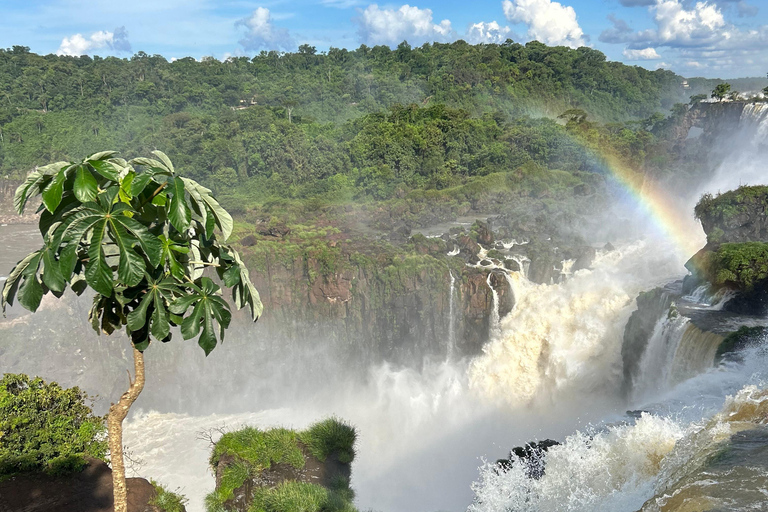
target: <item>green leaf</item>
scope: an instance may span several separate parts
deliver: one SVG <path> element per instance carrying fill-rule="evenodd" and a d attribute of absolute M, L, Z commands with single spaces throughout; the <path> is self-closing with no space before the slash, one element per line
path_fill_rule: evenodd
<path fill-rule="evenodd" d="M 152 176 L 152 172 L 147 172 L 137 173 L 131 185 L 131 194 L 135 197 L 140 195 L 146 187 L 151 180 Z"/>
<path fill-rule="evenodd" d="M 108 161 L 100 160 L 94 161 L 88 161 L 88 164 L 99 174 L 104 178 L 115 183 L 119 183 L 119 177 L 118 172 L 114 165 Z"/>
<path fill-rule="evenodd" d="M 65 280 L 69 281 L 73 273 L 78 260 L 77 249 L 77 244 L 70 244 L 60 251 L 59 256 L 59 265 L 62 275 Z"/>
<path fill-rule="evenodd" d="M 191 219 L 191 213 L 186 203 L 185 188 L 183 180 L 177 177 L 171 182 L 173 194 L 169 208 L 168 218 L 175 229 L 180 233 L 185 233 L 189 227 Z"/>
<path fill-rule="evenodd" d="M 164 166 L 170 173 L 175 173 L 174 168 L 172 162 L 162 151 L 156 150 L 151 153 L 158 157 L 162 162 Z"/>
<path fill-rule="evenodd" d="M 61 202 L 63 192 L 64 182 L 66 179 L 66 174 L 64 170 L 61 170 L 43 191 L 42 196 L 45 207 L 49 212 L 53 213 Z"/>
<path fill-rule="evenodd" d="M 182 321 L 181 328 L 181 332 L 184 339 L 187 340 L 193 338 L 199 334 L 200 330 L 200 322 L 203 315 L 203 310 L 204 308 L 201 302 L 197 302 L 191 315 L 187 317 Z"/>
<path fill-rule="evenodd" d="M 33 312 L 37 310 L 44 294 L 41 284 L 38 282 L 36 274 L 32 274 L 30 275 L 26 275 L 23 282 L 18 290 L 17 297 L 20 304 L 27 309 Z"/>
<path fill-rule="evenodd" d="M 95 161 L 106 160 L 110 158 L 118 152 L 115 151 L 101 151 L 103 152 L 98 152 L 91 155 L 86 158 L 84 162 L 89 162 L 93 163 Z"/>
<path fill-rule="evenodd" d="M 82 203 L 96 200 L 98 189 L 98 185 L 96 180 L 86 166 L 78 166 L 73 189 L 76 199 Z"/>
<path fill-rule="evenodd" d="M 134 219 L 123 215 L 115 215 L 113 218 L 115 222 L 120 224 L 132 234 L 138 241 L 142 249 L 153 267 L 156 267 L 160 264 L 163 247 L 159 239 L 151 233 L 149 231 L 146 226 Z"/>
<path fill-rule="evenodd" d="M 133 246 L 138 243 L 137 239 L 131 236 L 123 226 L 115 221 L 115 218 L 110 218 L 110 235 L 117 245 L 119 249 L 118 278 L 122 283 L 129 287 L 137 285 L 142 279 L 144 275 L 145 267 L 144 261 L 139 254 L 134 251 Z"/>
<path fill-rule="evenodd" d="M 27 270 L 29 267 L 33 267 L 32 272 L 36 272 L 40 261 L 42 250 L 31 253 L 17 263 L 4 283 L 1 302 L 3 311 L 6 309 L 6 304 L 13 305 L 13 300 L 19 285 L 21 277 L 26 273 L 29 274 Z"/>
<path fill-rule="evenodd" d="M 43 253 L 43 260 L 44 270 L 42 276 L 43 281 L 48 288 L 55 292 L 63 292 L 66 287 L 66 281 L 59 267 L 59 263 L 55 259 L 53 252 L 48 248 Z"/>
<path fill-rule="evenodd" d="M 170 334 L 169 314 L 164 305 L 161 297 L 157 293 L 158 297 L 154 301 L 155 308 L 153 312 L 150 332 L 157 340 L 162 340 Z"/>
<path fill-rule="evenodd" d="M 89 260 L 86 267 L 85 276 L 87 282 L 89 286 L 99 293 L 107 297 L 111 296 L 114 287 L 113 278 L 113 273 L 106 261 L 106 257 L 102 247 L 102 244 L 106 230 L 107 220 L 103 219 L 97 222 L 94 226 L 90 244 L 88 251 Z"/>
<path fill-rule="evenodd" d="M 145 327 L 146 323 L 146 315 L 149 304 L 153 301 L 153 297 L 152 292 L 147 292 L 142 299 L 138 307 L 127 315 L 127 326 L 132 331 L 138 331 Z"/>
<path fill-rule="evenodd" d="M 165 206 L 167 202 L 167 195 L 165 191 L 163 189 L 163 191 L 154 196 L 151 203 L 154 205 L 159 206 Z"/>

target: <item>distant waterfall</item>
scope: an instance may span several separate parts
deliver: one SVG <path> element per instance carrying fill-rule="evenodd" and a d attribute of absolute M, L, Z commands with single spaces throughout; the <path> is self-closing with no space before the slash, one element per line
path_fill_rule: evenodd
<path fill-rule="evenodd" d="M 455 339 L 455 301 L 454 296 L 456 292 L 455 285 L 455 277 L 452 271 L 450 273 L 449 308 L 449 331 L 447 353 L 448 360 L 452 359 L 454 355 Z"/>
<path fill-rule="evenodd" d="M 740 124 L 745 127 L 747 126 L 754 127 L 754 134 L 752 142 L 756 144 L 764 144 L 768 143 L 768 103 L 750 103 L 745 105 L 740 118 Z"/>
<path fill-rule="evenodd" d="M 491 283 L 491 273 L 489 273 L 487 277 L 486 281 L 492 293 L 492 302 L 490 324 L 491 338 L 496 337 L 500 331 L 500 319 L 499 308 L 500 304 L 499 297 L 497 292 Z"/>

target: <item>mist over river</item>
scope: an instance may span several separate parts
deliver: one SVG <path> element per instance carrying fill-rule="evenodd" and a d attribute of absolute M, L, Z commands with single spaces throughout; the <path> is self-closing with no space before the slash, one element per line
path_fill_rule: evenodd
<path fill-rule="evenodd" d="M 483 355 L 470 360 L 425 360 L 419 369 L 358 361 L 358 368 L 341 368 L 325 350 L 323 340 L 297 340 L 288 360 L 277 346 L 264 351 L 262 360 L 240 360 L 239 364 L 255 369 L 251 381 L 230 383 L 227 354 L 249 343 L 259 345 L 260 323 L 239 325 L 221 348 L 206 359 L 195 344 L 175 340 L 167 345 L 154 344 L 147 352 L 147 385 L 126 422 L 124 441 L 134 461 L 133 472 L 181 490 L 190 500 L 188 511 L 203 511 L 203 499 L 215 483 L 207 464 L 211 446 L 199 433 L 249 425 L 301 427 L 333 414 L 355 424 L 360 434 L 351 482 L 361 510 L 400 511 L 464 511 L 476 495 L 483 501 L 476 510 L 557 510 L 565 494 L 580 496 L 568 510 L 631 510 L 616 504 L 627 502 L 636 508 L 653 495 L 654 483 L 661 467 L 647 469 L 643 461 L 667 455 L 667 448 L 721 408 L 725 398 L 761 376 L 733 367 L 720 371 L 718 380 L 700 378 L 705 390 L 686 382 L 671 390 L 663 387 L 650 399 L 632 406 L 655 413 L 641 418 L 634 427 L 624 412 L 628 407 L 620 395 L 622 333 L 638 293 L 682 276 L 682 262 L 676 251 L 661 240 L 649 239 L 621 244 L 613 251 L 599 251 L 592 269 L 579 270 L 563 283 L 541 286 L 528 282 L 522 272 L 506 272 L 518 305 L 498 323 Z M 66 307 L 49 300 L 34 317 L 14 307 L 5 323 L 26 320 L 70 327 L 47 332 L 46 344 L 56 345 L 75 335 L 78 349 L 51 364 L 45 354 L 29 354 L 3 370 L 39 374 L 67 385 L 76 384 L 99 396 L 96 409 L 103 412 L 124 386 L 128 359 L 119 357 L 127 342 L 120 335 L 95 337 L 86 320 L 89 297 L 66 297 Z M 578 432 L 561 447 L 564 467 L 550 470 L 536 483 L 516 474 L 496 474 L 483 462 L 506 456 L 510 448 L 534 439 L 565 439 Z M 37 246 L 32 226 L 3 227 L 19 242 L 3 247 L 2 261 L 17 259 Z M 88 369 L 73 371 L 81 360 L 98 357 L 98 353 L 119 355 L 101 375 L 104 380 L 90 381 Z M 180 366 L 180 372 L 199 372 L 199 386 L 174 387 L 165 372 L 169 360 Z M 626 474 L 617 482 L 595 482 L 596 474 L 630 458 L 636 465 L 621 463 Z M 296 350 L 304 351 L 323 371 L 308 374 L 295 360 Z M 587 448 L 594 428 L 605 438 L 606 449 Z M 541 505 L 531 508 L 531 495 L 541 495 Z M 174 409 L 148 405 L 171 402 Z"/>

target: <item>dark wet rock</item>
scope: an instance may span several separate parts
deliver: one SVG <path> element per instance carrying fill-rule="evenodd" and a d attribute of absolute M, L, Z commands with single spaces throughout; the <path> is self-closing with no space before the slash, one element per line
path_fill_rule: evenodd
<path fill-rule="evenodd" d="M 275 238 L 282 238 L 291 233 L 290 228 L 285 224 L 281 222 L 275 223 L 271 223 L 264 221 L 256 224 L 256 232 L 263 236 Z"/>
<path fill-rule="evenodd" d="M 0 483 L 0 511 L 7 512 L 113 512 L 113 502 L 112 471 L 102 460 L 90 459 L 84 469 L 80 472 L 64 476 L 51 476 L 40 473 L 21 474 L 7 478 Z M 128 512 L 160 512 L 159 508 L 148 503 L 156 494 L 153 486 L 145 478 L 127 478 Z"/>
<path fill-rule="evenodd" d="M 550 448 L 561 444 L 560 442 L 549 439 L 537 442 L 530 442 L 520 447 L 513 448 L 507 459 L 500 459 L 496 461 L 497 467 L 502 471 L 507 471 L 512 468 L 513 464 L 520 463 L 525 465 L 526 474 L 528 478 L 539 479 L 545 474 L 544 456 Z"/>
<path fill-rule="evenodd" d="M 256 245 L 258 241 L 256 237 L 251 234 L 244 237 L 239 241 L 240 245 L 244 246 L 245 247 L 250 247 Z"/>
<path fill-rule="evenodd" d="M 590 268 L 596 256 L 596 250 L 590 246 L 581 246 L 572 250 L 571 258 L 575 260 L 572 269 L 573 272 L 580 270 Z"/>
<path fill-rule="evenodd" d="M 480 265 L 485 266 L 490 266 L 493 264 L 491 260 L 487 259 L 484 259 L 480 261 Z"/>
<path fill-rule="evenodd" d="M 479 220 L 477 220 L 473 225 L 473 229 L 477 234 L 477 242 L 484 246 L 489 247 L 493 244 L 494 240 L 494 235 L 487 223 Z"/>
<path fill-rule="evenodd" d="M 515 260 L 511 259 L 505 259 L 504 262 L 504 267 L 509 270 L 513 271 L 518 272 L 522 270 L 519 263 Z"/>
<path fill-rule="evenodd" d="M 451 227 L 449 230 L 449 235 L 454 236 L 459 236 L 465 234 L 465 230 L 464 228 L 459 226 L 454 226 L 456 227 Z"/>
<path fill-rule="evenodd" d="M 622 355 L 624 380 L 622 386 L 622 393 L 628 397 L 639 374 L 639 365 L 658 320 L 666 315 L 673 301 L 678 299 L 679 295 L 667 288 L 656 288 L 649 291 L 640 293 L 636 300 L 637 308 L 631 315 L 625 327 L 621 353 Z"/>
<path fill-rule="evenodd" d="M 405 225 L 401 225 L 392 231 L 389 236 L 390 241 L 394 243 L 403 243 L 407 241 L 411 236 L 411 228 Z"/>
<path fill-rule="evenodd" d="M 491 287 L 496 291 L 498 299 L 498 308 L 499 318 L 504 318 L 513 308 L 515 303 L 515 299 L 504 272 L 500 270 L 495 270 L 491 272 L 489 279 Z"/>
<path fill-rule="evenodd" d="M 457 241 L 460 250 L 460 254 L 467 262 L 475 264 L 479 259 L 477 256 L 482 248 L 479 245 L 467 235 L 461 235 Z"/>
<path fill-rule="evenodd" d="M 749 291 L 741 292 L 724 304 L 723 311 L 747 316 L 766 317 L 768 314 L 768 283 L 764 283 Z"/>
<path fill-rule="evenodd" d="M 614 251 L 615 249 L 615 247 L 609 242 L 604 245 L 603 250 L 608 251 Z"/>

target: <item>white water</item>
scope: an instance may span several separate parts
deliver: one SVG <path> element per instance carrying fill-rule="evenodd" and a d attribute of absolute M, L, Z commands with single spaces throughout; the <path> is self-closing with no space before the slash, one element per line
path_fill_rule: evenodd
<path fill-rule="evenodd" d="M 449 334 L 447 356 L 447 360 L 452 360 L 454 356 L 455 338 L 455 301 L 454 296 L 456 292 L 455 285 L 455 277 L 452 271 L 449 271 L 450 275 L 449 306 Z"/>
<path fill-rule="evenodd" d="M 577 270 L 570 279 L 555 285 L 535 285 L 516 273 L 511 274 L 516 304 L 514 310 L 501 321 L 501 334 L 484 346 L 484 354 L 473 361 L 470 368 L 470 385 L 483 396 L 512 405 L 526 404 L 548 406 L 563 399 L 602 396 L 613 398 L 621 378 L 621 344 L 624 326 L 634 306 L 634 299 L 640 291 L 669 280 L 679 272 L 679 262 L 670 261 L 663 251 L 652 250 L 646 242 L 638 242 L 615 251 L 599 253 L 591 270 Z"/>
<path fill-rule="evenodd" d="M 492 300 L 490 320 L 490 333 L 491 337 L 499 336 L 500 332 L 500 328 L 499 297 L 497 292 L 491 283 L 491 277 L 492 273 L 489 273 L 487 277 L 486 282 L 492 293 Z"/>
<path fill-rule="evenodd" d="M 285 400 L 285 408 L 259 411 L 249 414 L 197 416 L 145 412 L 132 415 L 125 428 L 125 444 L 145 462 L 140 472 L 184 493 L 190 498 L 189 512 L 201 512 L 203 495 L 212 490 L 214 482 L 206 467 L 209 446 L 195 438 L 200 430 L 225 425 L 232 429 L 247 423 L 265 427 L 280 425 L 300 427 L 332 414 L 348 420 L 358 428 L 360 437 L 352 478 L 359 509 L 402 512 L 431 510 L 462 511 L 472 500 L 471 482 L 476 478 L 481 456 L 496 459 L 532 438 L 560 438 L 591 421 L 598 421 L 615 410 L 621 369 L 620 352 L 623 325 L 632 309 L 637 291 L 660 284 L 681 271 L 681 262 L 670 261 L 654 242 L 639 242 L 597 256 L 594 270 L 579 270 L 567 281 L 552 286 L 530 284 L 518 271 L 505 273 L 518 305 L 499 324 L 500 331 L 483 355 L 470 362 L 458 361 L 426 365 L 421 372 L 384 366 L 371 367 L 363 384 L 329 384 L 321 399 Z"/>
<path fill-rule="evenodd" d="M 651 511 L 758 510 L 762 501 L 754 498 L 768 474 L 764 469 L 765 460 L 738 461 L 744 466 L 757 464 L 758 470 L 741 483 L 752 495 L 740 489 L 723 489 L 719 477 L 707 468 L 713 454 L 727 447 L 733 434 L 765 425 L 768 420 L 768 393 L 762 390 L 766 385 L 768 357 L 764 348 L 751 349 L 744 364 L 727 364 L 688 380 L 669 390 L 653 403 L 638 404 L 644 411 L 636 422 L 618 417 L 616 422 L 597 429 L 584 429 L 566 438 L 563 444 L 552 448 L 544 455 L 545 475 L 539 480 L 527 479 L 523 464 L 516 463 L 508 472 L 499 472 L 493 464 L 486 464 L 481 470 L 480 479 L 475 483 L 476 501 L 469 509 L 473 512 L 531 511 L 544 512 L 631 512 L 640 509 Z M 742 469 L 738 464 L 726 470 L 731 473 Z M 718 488 L 707 493 L 707 487 Z"/>

